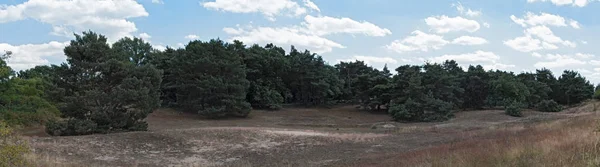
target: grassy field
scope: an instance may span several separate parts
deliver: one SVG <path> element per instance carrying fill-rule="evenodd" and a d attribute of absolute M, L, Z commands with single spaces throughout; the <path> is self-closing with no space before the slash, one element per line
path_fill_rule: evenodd
<path fill-rule="evenodd" d="M 327 109 L 305 109 L 295 108 L 278 111 L 254 111 L 248 119 L 204 120 L 193 114 L 182 113 L 167 109 L 158 110 L 149 117 L 149 131 L 98 135 L 62 137 L 48 137 L 38 127 L 21 131 L 33 149 L 28 157 L 38 166 L 461 166 L 600 166 L 600 140 L 598 116 L 595 111 L 597 102 L 589 102 L 580 106 L 568 109 L 559 113 L 544 113 L 533 111 L 525 111 L 525 117 L 519 118 L 507 116 L 500 110 L 494 110 L 459 112 L 454 119 L 445 122 L 429 123 L 402 123 L 392 122 L 387 114 L 362 112 L 350 106 Z"/>

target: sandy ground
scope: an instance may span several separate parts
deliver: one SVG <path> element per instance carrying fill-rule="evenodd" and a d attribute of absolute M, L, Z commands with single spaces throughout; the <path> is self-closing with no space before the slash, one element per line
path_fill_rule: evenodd
<path fill-rule="evenodd" d="M 486 138 L 486 132 L 501 128 L 518 126 L 525 128 L 529 125 L 545 121 L 560 120 L 592 114 L 590 104 L 566 110 L 560 113 L 544 113 L 532 111 L 525 111 L 525 117 L 519 118 L 507 116 L 500 110 L 471 111 L 459 112 L 451 121 L 432 123 L 402 123 L 392 122 L 386 113 L 372 113 L 360 111 L 351 106 L 328 109 L 285 109 L 278 111 L 253 111 L 249 117 L 244 119 L 210 120 L 203 119 L 194 114 L 183 113 L 168 109 L 161 109 L 148 116 L 149 131 L 81 136 L 59 137 L 48 137 L 39 129 L 29 129 L 23 133 L 30 142 L 34 153 L 61 166 L 393 166 L 393 164 L 378 164 L 378 160 L 399 154 L 405 154 L 414 151 L 465 139 Z"/>

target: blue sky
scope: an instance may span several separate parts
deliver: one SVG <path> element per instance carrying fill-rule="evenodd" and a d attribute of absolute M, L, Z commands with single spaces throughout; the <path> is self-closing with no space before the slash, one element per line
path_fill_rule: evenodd
<path fill-rule="evenodd" d="M 235 39 L 243 40 L 247 45 L 255 43 L 262 45 L 271 42 L 288 49 L 293 45 L 300 49 L 308 49 L 319 54 L 331 64 L 357 59 L 365 61 L 372 66 L 380 68 L 387 64 L 392 68 L 404 64 L 421 64 L 426 61 L 439 62 L 448 59 L 455 59 L 462 65 L 481 64 L 488 69 L 498 69 L 518 72 L 547 67 L 559 74 L 565 69 L 577 70 L 595 83 L 600 83 L 600 52 L 595 46 L 599 44 L 600 28 L 600 1 L 596 0 L 426 0 L 246 0 L 94 0 L 0 0 L 0 50 L 12 50 L 14 54 L 8 64 L 18 70 L 44 64 L 58 64 L 65 60 L 62 49 L 72 37 L 72 33 L 90 30 L 106 35 L 111 42 L 125 36 L 135 36 L 144 38 L 156 48 L 181 47 L 191 40 L 206 40 L 217 38 L 229 41 Z"/>

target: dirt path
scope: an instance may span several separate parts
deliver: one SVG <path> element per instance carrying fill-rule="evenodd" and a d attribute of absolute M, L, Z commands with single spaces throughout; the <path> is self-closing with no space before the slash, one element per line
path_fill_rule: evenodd
<path fill-rule="evenodd" d="M 331 109 L 287 109 L 272 112 L 264 111 L 254 111 L 248 119 L 204 120 L 193 114 L 182 113 L 167 109 L 155 111 L 148 119 L 150 131 L 97 135 L 62 137 L 29 137 L 30 141 L 35 153 L 59 164 L 71 164 L 89 166 L 348 166 L 359 162 L 371 165 L 376 165 L 377 160 L 390 155 L 408 152 L 464 139 L 484 138 L 484 132 L 509 126 L 518 126 L 525 127 L 529 124 L 549 120 L 554 120 L 589 114 L 586 106 L 560 113 L 545 113 L 526 111 L 524 118 L 515 118 L 504 115 L 503 111 L 495 110 L 461 112 L 456 114 L 456 118 L 449 121 L 437 123 L 401 123 L 391 122 L 389 116 L 358 111 L 352 107 L 343 107 Z"/>

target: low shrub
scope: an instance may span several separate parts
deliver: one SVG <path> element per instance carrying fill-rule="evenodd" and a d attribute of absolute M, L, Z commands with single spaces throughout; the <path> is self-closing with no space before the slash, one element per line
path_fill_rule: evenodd
<path fill-rule="evenodd" d="M 539 111 L 546 112 L 559 112 L 563 109 L 562 108 L 558 103 L 553 100 L 544 100 L 540 102 L 536 105 L 536 107 Z"/>
<path fill-rule="evenodd" d="M 56 136 L 62 136 L 81 135 L 85 135 L 92 134 L 97 132 L 97 124 L 94 122 L 90 120 L 70 119 L 66 119 L 68 120 L 55 120 L 51 121 L 46 124 L 46 132 L 51 135 Z"/>
<path fill-rule="evenodd" d="M 27 143 L 19 138 L 16 134 L 14 134 L 12 130 L 6 122 L 0 122 L 0 167 L 11 167 L 28 166 L 25 156 L 29 152 L 29 148 Z"/>
<path fill-rule="evenodd" d="M 449 119 L 453 116 L 452 109 L 452 103 L 446 102 L 440 99 L 428 98 L 422 102 L 414 100 L 409 98 L 404 104 L 392 104 L 387 112 L 392 116 L 394 120 L 398 121 L 421 122 L 444 121 Z"/>
<path fill-rule="evenodd" d="M 522 117 L 523 115 L 521 110 L 521 104 L 517 102 L 511 102 L 513 103 L 509 103 L 509 105 L 505 107 L 505 113 L 510 116 L 517 117 Z"/>

